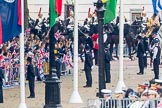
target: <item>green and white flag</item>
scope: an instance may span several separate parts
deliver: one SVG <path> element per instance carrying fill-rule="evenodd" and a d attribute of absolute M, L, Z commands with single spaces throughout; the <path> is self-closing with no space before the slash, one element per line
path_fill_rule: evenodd
<path fill-rule="evenodd" d="M 104 13 L 104 23 L 108 23 L 115 19 L 116 15 L 116 10 L 117 0 L 108 0 L 105 7 L 106 9 Z"/>
<path fill-rule="evenodd" d="M 50 27 L 52 27 L 55 23 L 57 17 L 61 15 L 62 7 L 62 0 L 51 0 L 49 1 L 50 7 Z"/>

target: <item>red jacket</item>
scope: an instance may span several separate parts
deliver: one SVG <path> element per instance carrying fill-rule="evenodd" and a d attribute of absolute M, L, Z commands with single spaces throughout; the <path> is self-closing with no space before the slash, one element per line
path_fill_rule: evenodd
<path fill-rule="evenodd" d="M 98 34 L 93 34 L 92 37 L 93 43 L 93 47 L 94 49 L 98 49 Z"/>

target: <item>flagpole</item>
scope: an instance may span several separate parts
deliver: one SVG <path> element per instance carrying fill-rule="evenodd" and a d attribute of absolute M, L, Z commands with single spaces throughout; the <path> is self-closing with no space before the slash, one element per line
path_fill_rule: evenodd
<path fill-rule="evenodd" d="M 25 101 L 25 79 L 24 64 L 24 0 L 21 0 L 21 11 L 22 25 L 22 31 L 20 35 L 20 72 L 19 70 L 20 74 L 20 101 L 19 108 L 27 108 Z"/>
<path fill-rule="evenodd" d="M 77 6 L 78 8 L 78 4 L 77 0 L 75 0 L 75 1 L 74 5 L 75 3 L 74 9 L 75 7 L 74 12 L 75 12 L 74 15 L 75 24 L 74 27 L 74 71 L 73 78 L 74 80 L 73 85 L 74 89 L 73 87 L 73 92 L 70 99 L 70 103 L 82 103 L 82 100 L 79 94 L 78 89 L 78 17 L 77 19 L 78 15 L 77 17 L 78 11 Z"/>
<path fill-rule="evenodd" d="M 115 91 L 120 91 L 124 89 L 126 87 L 124 82 L 123 79 L 123 42 L 124 28 L 124 24 L 123 21 L 124 21 L 123 17 L 124 19 L 123 15 L 124 17 L 123 12 L 123 0 L 120 0 L 120 25 L 119 38 L 120 36 L 119 41 L 119 47 L 120 51 L 119 60 L 119 66 L 120 64 L 119 69 L 119 78 L 118 83 L 116 87 Z"/>

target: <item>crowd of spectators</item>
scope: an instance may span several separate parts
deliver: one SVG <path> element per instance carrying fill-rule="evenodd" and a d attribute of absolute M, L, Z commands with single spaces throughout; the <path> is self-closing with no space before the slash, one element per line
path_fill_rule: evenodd
<path fill-rule="evenodd" d="M 34 66 L 36 76 L 36 80 L 40 80 L 38 81 L 44 80 L 44 78 L 48 73 L 49 75 L 49 34 L 48 36 L 49 30 L 49 25 L 47 21 L 46 28 L 48 28 L 44 33 L 43 31 L 40 35 L 39 31 L 41 31 L 41 24 L 44 23 L 45 19 L 44 18 L 43 22 L 36 23 L 40 25 L 35 25 L 35 28 L 31 28 L 33 29 L 37 30 L 37 33 L 33 32 L 32 32 L 30 28 L 26 29 L 24 39 L 24 49 L 25 51 L 24 56 L 25 62 L 24 60 L 25 66 L 25 72 L 26 74 L 27 62 L 27 57 L 31 57 L 32 58 L 32 62 Z M 17 36 L 12 39 L 11 40 L 0 45 L 0 66 L 4 71 L 4 85 L 11 85 L 11 81 L 15 80 L 14 81 L 19 79 L 19 69 L 20 63 L 19 59 L 20 55 L 20 51 L 19 36 Z M 61 63 L 61 75 L 68 71 L 68 69 L 73 67 L 72 60 L 72 46 L 73 42 L 68 38 L 64 36 L 59 33 L 59 37 L 57 38 L 57 42 L 55 43 L 55 47 L 57 50 L 59 54 L 59 59 Z M 39 29 L 37 28 L 40 27 Z"/>
<path fill-rule="evenodd" d="M 103 94 L 103 98 L 98 99 L 91 101 L 93 100 L 89 100 L 88 106 L 95 106 L 97 108 L 161 108 L 162 106 L 162 100 L 161 102 L 162 94 L 162 80 L 150 80 L 150 82 L 148 83 L 142 84 L 138 84 L 137 89 L 129 88 L 125 90 L 121 90 L 113 92 L 110 90 L 106 89 L 102 89 L 101 92 Z"/>

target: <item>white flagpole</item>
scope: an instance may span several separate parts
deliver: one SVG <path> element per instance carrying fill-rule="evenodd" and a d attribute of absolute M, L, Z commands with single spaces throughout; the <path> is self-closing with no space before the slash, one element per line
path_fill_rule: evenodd
<path fill-rule="evenodd" d="M 122 18 L 124 18 L 123 13 L 123 0 L 120 0 L 120 26 L 119 31 L 120 29 L 119 34 L 119 38 L 120 36 L 119 41 L 119 50 L 120 48 L 119 62 L 120 67 L 119 68 L 119 78 L 118 83 L 116 87 L 115 91 L 119 91 L 124 89 L 126 87 L 124 82 L 123 79 L 123 41 L 124 37 L 123 39 L 124 31 L 124 22 L 123 24 L 124 19 Z"/>
<path fill-rule="evenodd" d="M 75 22 L 74 29 L 74 67 L 73 80 L 74 78 L 73 87 L 74 87 L 72 95 L 70 99 L 70 103 L 82 103 L 82 100 L 79 94 L 78 89 L 78 17 L 77 19 L 78 15 L 77 17 L 78 11 L 77 10 L 78 4 L 77 0 L 75 0 L 74 7 L 75 8 L 74 11 L 74 18 Z"/>
<path fill-rule="evenodd" d="M 20 35 L 20 101 L 19 108 L 27 108 L 25 101 L 25 79 L 24 64 L 24 0 L 21 0 L 21 11 L 22 25 L 22 31 Z"/>

